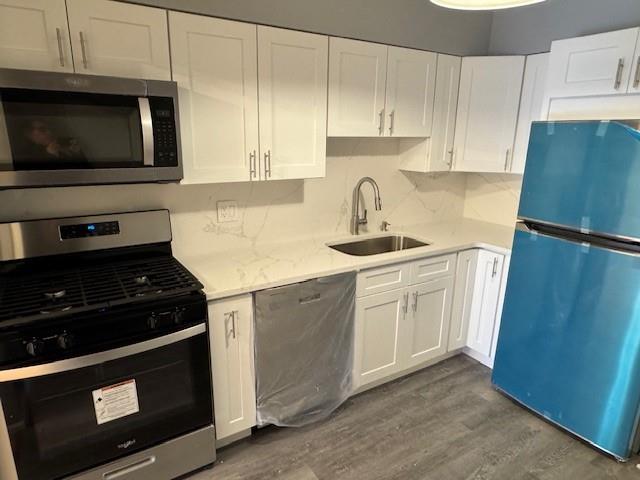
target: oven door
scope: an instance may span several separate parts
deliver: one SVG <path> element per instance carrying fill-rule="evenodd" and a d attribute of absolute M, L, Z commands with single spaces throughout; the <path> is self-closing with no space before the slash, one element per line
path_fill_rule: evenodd
<path fill-rule="evenodd" d="M 18 479 L 41 480 L 56 479 L 94 467 L 195 430 L 212 425 L 213 421 L 210 365 L 206 327 L 204 323 L 186 329 L 129 346 L 55 362 L 0 372 L 0 457 L 0 477 L 15 471 Z M 13 465 L 6 464 L 12 459 Z"/>

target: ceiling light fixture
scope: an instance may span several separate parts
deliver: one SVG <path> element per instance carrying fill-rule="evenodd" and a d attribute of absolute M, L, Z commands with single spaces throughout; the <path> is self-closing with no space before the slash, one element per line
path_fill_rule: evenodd
<path fill-rule="evenodd" d="M 463 10 L 493 10 L 510 8 L 534 4 L 542 2 L 546 0 L 429 0 L 433 3 L 439 6 L 447 8 Z"/>

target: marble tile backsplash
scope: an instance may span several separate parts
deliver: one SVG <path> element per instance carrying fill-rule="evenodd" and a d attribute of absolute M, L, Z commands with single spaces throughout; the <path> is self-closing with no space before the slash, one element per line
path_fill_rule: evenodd
<path fill-rule="evenodd" d="M 337 237 L 348 233 L 351 210 L 351 199 L 353 187 L 361 176 L 372 176 L 380 186 L 383 208 L 381 212 L 374 211 L 372 193 L 368 185 L 363 185 L 363 201 L 369 215 L 369 224 L 362 231 L 377 232 L 382 220 L 388 220 L 396 230 L 405 225 L 442 221 L 467 215 L 491 221 L 494 216 L 506 223 L 509 212 L 499 214 L 482 212 L 486 203 L 475 190 L 486 190 L 488 194 L 492 188 L 458 173 L 422 174 L 399 171 L 398 140 L 388 139 L 329 139 L 327 147 L 327 177 L 320 179 L 261 182 L 211 185 L 137 185 L 9 190 L 0 192 L 0 221 L 6 221 L 159 208 L 171 210 L 175 252 L 179 255 L 196 255 L 208 252 L 250 247 L 255 245 L 335 233 Z M 237 200 L 239 208 L 239 220 L 234 222 L 218 223 L 215 203 L 221 200 Z M 474 192 L 472 204 L 465 205 L 465 191 L 470 186 Z"/>
<path fill-rule="evenodd" d="M 513 227 L 516 220 L 522 182 L 522 175 L 500 174 L 490 174 L 468 173 L 466 181 L 466 190 L 464 212 L 465 217 Z"/>

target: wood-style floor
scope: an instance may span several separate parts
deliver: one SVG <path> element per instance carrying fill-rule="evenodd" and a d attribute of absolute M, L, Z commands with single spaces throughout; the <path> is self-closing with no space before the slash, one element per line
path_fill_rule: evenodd
<path fill-rule="evenodd" d="M 532 480 L 567 480 L 640 479 L 640 470 L 635 467 L 640 460 L 636 458 L 625 464 L 618 463 L 526 411 L 491 388 L 489 369 L 464 356 L 458 356 L 405 378 L 364 393 L 351 399 L 326 421 L 298 429 L 265 428 L 249 438 L 219 451 L 219 459 L 213 469 L 200 472 L 188 480 L 241 480 L 268 479 L 293 480 L 465 480 L 469 479 Z"/>

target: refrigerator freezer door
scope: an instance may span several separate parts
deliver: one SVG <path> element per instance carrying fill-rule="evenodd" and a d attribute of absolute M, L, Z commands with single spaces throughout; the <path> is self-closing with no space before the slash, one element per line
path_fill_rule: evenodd
<path fill-rule="evenodd" d="M 505 302 L 492 380 L 499 389 L 536 412 L 619 458 L 629 458 L 637 426 L 640 401 L 640 257 L 538 234 L 516 231 Z"/>
<path fill-rule="evenodd" d="M 583 122 L 537 122 L 533 123 L 519 210 L 519 217 L 567 227 L 577 230 L 640 239 L 640 132 L 621 122 L 587 121 Z"/>

